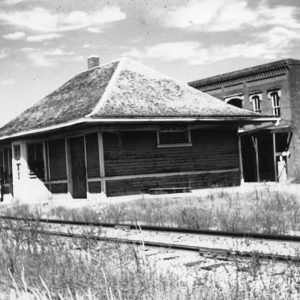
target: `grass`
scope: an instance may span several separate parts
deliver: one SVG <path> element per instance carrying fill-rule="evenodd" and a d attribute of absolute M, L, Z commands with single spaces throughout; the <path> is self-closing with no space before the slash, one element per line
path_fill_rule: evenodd
<path fill-rule="evenodd" d="M 48 213 L 48 217 L 57 218 L 67 220 L 74 220 L 141 224 L 191 228 L 196 229 L 211 229 L 229 231 L 240 231 L 255 232 L 271 234 L 296 234 L 300 229 L 300 202 L 295 195 L 277 191 L 272 191 L 269 187 L 264 189 L 243 193 L 219 192 L 199 197 L 189 196 L 172 198 L 146 199 L 142 199 L 130 202 L 118 204 L 108 205 L 97 210 L 85 207 L 80 209 L 73 209 L 61 207 L 57 207 L 53 209 Z"/>
<path fill-rule="evenodd" d="M 288 264 L 280 264 L 276 262 L 263 262 L 255 257 L 249 260 L 243 260 L 223 261 L 224 265 L 209 271 L 197 266 L 184 270 L 183 266 L 176 270 L 172 269 L 163 269 L 145 255 L 144 249 L 127 246 L 98 243 L 88 237 L 90 232 L 86 232 L 87 238 L 83 240 L 71 239 L 64 239 L 36 234 L 33 229 L 42 229 L 41 224 L 35 224 L 26 231 L 16 225 L 12 231 L 0 230 L 0 299 L 31 299 L 41 300 L 60 299 L 93 299 L 116 300 L 153 299 L 157 300 L 186 299 L 299 299 L 300 267 L 298 263 Z M 199 256 L 198 260 L 202 260 L 204 264 L 216 262 Z"/>
<path fill-rule="evenodd" d="M 62 239 L 34 233 L 37 225 L 27 232 L 16 226 L 12 232 L 1 230 L 0 235 L 0 242 L 1 246 L 0 255 L 1 282 L 8 288 L 13 286 L 17 294 L 38 292 L 44 294 L 48 294 L 48 298 L 55 299 L 59 297 L 69 299 L 71 295 L 80 299 L 80 295 L 90 295 L 92 299 L 141 299 L 145 298 L 149 299 L 153 289 L 157 288 L 160 292 L 172 290 L 175 281 L 163 278 L 158 275 L 156 280 L 152 281 L 154 269 L 146 267 L 144 262 L 138 257 L 137 250 L 133 247 L 126 247 L 118 245 L 99 244 L 89 237 L 95 234 L 86 233 L 87 239 Z"/>
<path fill-rule="evenodd" d="M 300 262 L 286 263 L 260 261 L 255 255 L 249 260 L 234 259 L 210 270 L 204 269 L 201 264 L 221 263 L 199 256 L 200 263 L 188 268 L 183 267 L 164 269 L 140 248 L 115 244 L 99 243 L 90 238 L 95 232 L 86 231 L 86 239 L 65 239 L 47 236 L 35 233 L 35 229 L 42 229 L 42 224 L 38 222 L 28 225 L 29 231 L 23 231 L 21 227 L 14 225 L 14 231 L 0 230 L 0 298 L 15 299 L 74 299 L 78 300 L 87 299 L 123 300 L 128 299 L 190 299 L 300 299 Z M 137 201 L 105 206 L 98 209 L 85 208 L 73 209 L 58 207 L 48 212 L 48 217 L 73 220 L 112 222 L 123 222 L 195 228 L 287 234 L 296 233 L 300 228 L 300 206 L 296 196 L 266 188 L 258 191 L 243 193 L 217 192 L 201 197 L 189 196 L 173 198 L 141 199 Z M 23 217 L 37 217 L 46 216 L 44 211 L 27 205 L 15 205 L 1 214 Z"/>

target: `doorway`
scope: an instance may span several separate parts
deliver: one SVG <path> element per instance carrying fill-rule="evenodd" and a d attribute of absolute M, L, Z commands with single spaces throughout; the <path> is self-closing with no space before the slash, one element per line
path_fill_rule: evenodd
<path fill-rule="evenodd" d="M 70 155 L 72 175 L 73 190 L 72 194 L 73 198 L 87 198 L 87 188 L 86 167 L 85 160 L 84 137 L 73 137 L 75 138 L 70 138 L 69 142 L 70 148 Z"/>
<path fill-rule="evenodd" d="M 241 146 L 244 178 L 245 182 L 275 181 L 274 157 L 273 140 L 271 132 L 261 130 L 261 131 L 241 136 Z"/>

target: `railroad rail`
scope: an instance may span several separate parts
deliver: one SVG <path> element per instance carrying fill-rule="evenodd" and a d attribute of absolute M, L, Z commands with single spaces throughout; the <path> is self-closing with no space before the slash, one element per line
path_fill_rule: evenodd
<path fill-rule="evenodd" d="M 35 229 L 24 227 L 22 227 L 17 229 L 20 230 L 33 232 L 38 234 L 69 238 L 85 239 L 88 238 L 101 242 L 128 244 L 150 247 L 168 248 L 169 249 L 197 252 L 202 255 L 210 255 L 214 256 L 218 259 L 233 257 L 269 259 L 279 261 L 295 261 L 300 262 L 300 257 L 295 255 L 290 255 L 272 254 L 260 252 L 244 251 L 240 251 L 221 248 L 214 248 L 190 245 L 153 241 L 149 241 L 137 240 L 125 238 L 90 235 L 59 231 Z M 130 224 L 101 223 L 95 222 L 72 221 L 47 219 L 21 218 L 17 217 L 0 216 L 0 220 L 5 220 L 41 223 L 61 225 L 104 227 L 131 230 L 170 232 L 193 234 L 211 235 L 227 237 L 251 238 L 278 241 L 300 242 L 300 236 L 270 235 L 254 233 L 230 232 L 211 230 L 199 230 L 184 228 L 180 228 L 153 226 L 145 225 L 141 226 Z M 14 226 L 0 226 L 0 229 L 5 230 L 13 230 Z"/>
<path fill-rule="evenodd" d="M 300 242 L 300 236 L 289 235 L 269 234 L 260 233 L 244 232 L 227 231 L 213 230 L 208 230 L 174 227 L 147 225 L 132 224 L 126 223 L 110 223 L 98 222 L 76 221 L 62 220 L 56 219 L 34 218 L 26 218 L 6 216 L 0 216 L 0 219 L 7 220 L 19 221 L 30 222 L 37 222 L 51 224 L 67 225 L 82 226 L 88 226 L 114 228 L 121 228 L 131 230 L 136 229 L 144 231 L 172 232 L 194 234 L 211 235 L 227 237 L 235 237 L 246 238 L 261 239 L 277 241 L 283 241 Z"/>

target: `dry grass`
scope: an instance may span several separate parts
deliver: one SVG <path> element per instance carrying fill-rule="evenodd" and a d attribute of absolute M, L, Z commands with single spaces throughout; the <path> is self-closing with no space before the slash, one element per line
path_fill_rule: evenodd
<path fill-rule="evenodd" d="M 221 192 L 209 194 L 205 196 L 150 199 L 141 199 L 136 201 L 105 206 L 98 210 L 88 208 L 76 209 L 67 209 L 63 207 L 58 207 L 51 210 L 48 216 L 61 219 L 75 220 L 141 224 L 182 227 L 201 229 L 213 229 L 229 231 L 239 231 L 256 232 L 272 234 L 296 234 L 300 229 L 300 203 L 295 195 L 290 194 L 278 191 L 272 191 L 269 187 L 264 189 L 243 193 Z"/>
<path fill-rule="evenodd" d="M 171 299 L 282 299 L 299 299 L 300 268 L 298 264 L 283 264 L 279 265 L 275 262 L 265 263 L 260 261 L 254 256 L 252 260 L 242 261 L 237 259 L 211 271 L 189 268 L 188 274 L 193 274 L 192 282 L 181 276 L 182 271 L 179 267 L 177 272 L 165 270 L 161 272 L 147 258 L 143 249 L 118 245 L 99 244 L 92 240 L 87 232 L 87 239 L 83 240 L 54 238 L 33 233 L 35 228 L 41 228 L 39 224 L 34 224 L 31 231 L 24 231 L 17 227 L 11 232 L 0 230 L 0 283 L 1 299 L 35 299 L 40 300 L 49 299 L 106 299 L 110 300 L 133 299 Z"/>
<path fill-rule="evenodd" d="M 71 296 L 78 299 L 91 295 L 88 299 L 154 299 L 151 295 L 155 289 L 169 293 L 178 284 L 176 280 L 156 274 L 153 268 L 146 266 L 144 261 L 138 257 L 137 250 L 131 247 L 109 244 L 99 244 L 90 237 L 96 233 L 86 233 L 87 239 L 62 239 L 38 234 L 34 232 L 37 227 L 41 229 L 40 224 L 30 225 L 30 231 L 24 231 L 16 226 L 12 232 L 1 230 L 0 235 L 0 266 L 1 272 L 0 276 L 4 292 L 8 292 L 12 286 L 16 294 L 20 295 L 24 293 L 48 295 L 48 299 L 70 299 Z"/>
<path fill-rule="evenodd" d="M 37 234 L 34 230 L 43 226 L 37 222 L 28 226 L 29 232 L 15 225 L 13 232 L 0 231 L 0 299 L 9 299 L 89 299 L 159 299 L 290 299 L 300 299 L 300 266 L 297 262 L 285 264 L 273 261 L 268 263 L 261 261 L 254 256 L 252 260 L 242 260 L 225 261 L 222 266 L 207 271 L 198 264 L 187 269 L 185 274 L 183 266 L 173 269 L 161 271 L 161 267 L 151 260 L 142 249 L 129 246 L 99 243 L 90 238 L 95 232 L 86 231 L 86 239 L 65 239 Z M 99 210 L 55 208 L 50 213 L 51 217 L 64 219 L 94 221 L 142 223 L 196 228 L 208 228 L 241 231 L 239 230 L 273 233 L 287 233 L 299 231 L 300 206 L 296 197 L 286 193 L 273 191 L 268 188 L 250 193 L 215 192 L 205 196 L 177 198 L 153 199 L 143 199 L 133 202 L 106 206 Z M 27 205 L 12 206 L 5 214 L 23 217 L 40 217 L 43 212 Z M 198 257 L 205 264 L 208 259 Z"/>

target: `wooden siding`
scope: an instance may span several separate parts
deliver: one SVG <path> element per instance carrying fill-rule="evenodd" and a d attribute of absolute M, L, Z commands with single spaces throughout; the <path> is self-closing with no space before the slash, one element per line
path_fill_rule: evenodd
<path fill-rule="evenodd" d="M 67 193 L 68 191 L 67 184 L 65 183 L 61 183 L 53 184 L 52 182 L 51 187 L 51 189 L 50 187 L 52 193 Z"/>
<path fill-rule="evenodd" d="M 89 178 L 99 177 L 100 173 L 99 162 L 98 138 L 98 134 L 97 133 L 94 133 L 86 135 L 86 145 L 87 165 L 87 174 L 88 178 Z"/>
<path fill-rule="evenodd" d="M 209 174 L 188 175 L 180 176 L 171 176 L 156 178 L 151 178 L 133 179 L 113 181 L 106 181 L 107 195 L 109 196 L 113 196 L 133 194 L 143 193 L 147 192 L 148 189 L 158 187 L 165 188 L 177 186 L 180 187 L 184 187 L 188 186 L 194 189 L 211 187 L 234 186 L 239 185 L 240 181 L 239 172 L 223 172 L 225 173 Z"/>
<path fill-rule="evenodd" d="M 58 180 L 67 179 L 66 164 L 65 142 L 64 139 L 60 139 L 56 140 L 52 140 L 48 142 L 49 144 L 49 161 L 50 167 L 49 165 L 50 173 L 50 180 Z"/>
<path fill-rule="evenodd" d="M 144 174 L 191 171 L 239 168 L 238 151 L 238 142 L 236 130 L 233 129 L 229 130 L 195 130 L 191 131 L 192 141 L 193 147 L 156 148 L 156 132 L 154 131 L 111 133 L 103 132 L 104 144 L 105 173 L 106 177 L 114 176 Z"/>
<path fill-rule="evenodd" d="M 91 193 L 101 193 L 101 182 L 99 181 L 95 181 L 97 182 L 89 182 L 88 185 L 88 192 Z"/>

